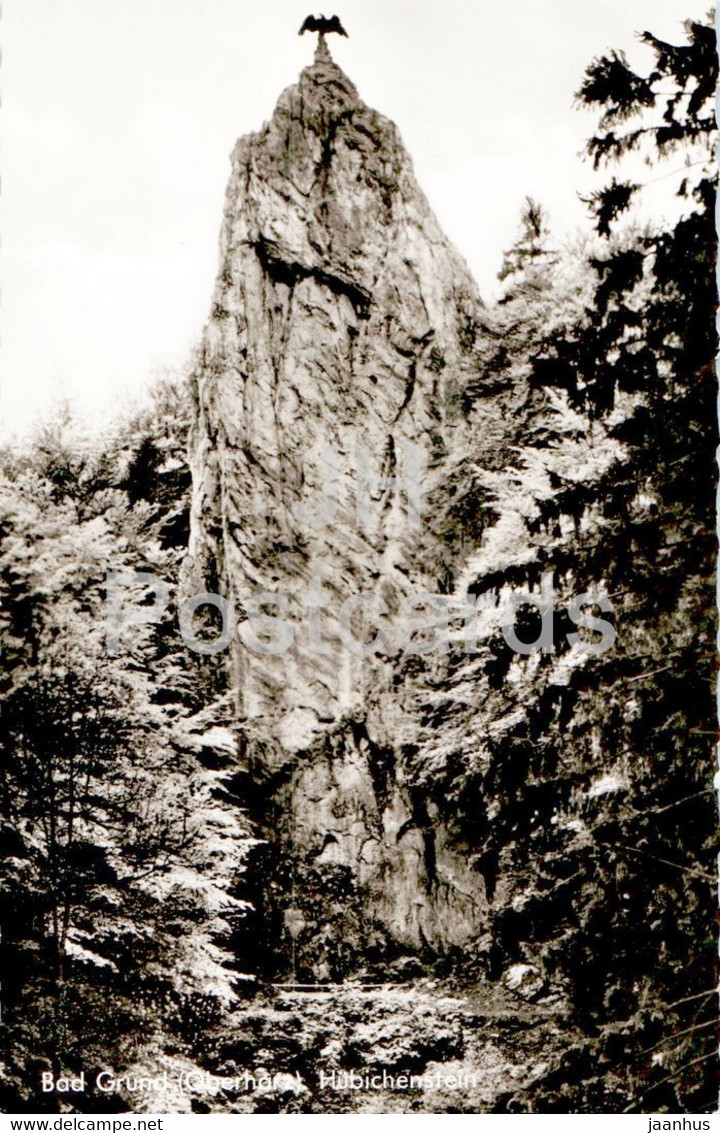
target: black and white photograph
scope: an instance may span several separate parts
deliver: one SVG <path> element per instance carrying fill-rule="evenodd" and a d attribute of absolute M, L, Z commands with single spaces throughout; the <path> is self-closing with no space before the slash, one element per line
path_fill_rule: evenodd
<path fill-rule="evenodd" d="M 347 0 L 323 14 L 293 0 L 6 0 L 0 24 L 0 1109 L 14 1130 L 174 1130 L 235 1115 L 578 1115 L 634 1116 L 636 1130 L 711 1130 L 718 1108 L 716 130 L 716 14 L 692 0 Z"/>

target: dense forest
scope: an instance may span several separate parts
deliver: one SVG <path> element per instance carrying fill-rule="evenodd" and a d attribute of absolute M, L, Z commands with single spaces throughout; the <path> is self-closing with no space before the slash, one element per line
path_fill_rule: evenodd
<path fill-rule="evenodd" d="M 634 73 L 620 49 L 590 63 L 576 98 L 599 117 L 586 151 L 596 167 L 609 169 L 607 186 L 587 201 L 595 231 L 569 247 L 558 244 L 540 203 L 526 199 L 516 244 L 506 253 L 484 366 L 494 388 L 519 391 L 518 441 L 502 468 L 482 468 L 467 443 L 445 492 L 434 493 L 428 527 L 443 550 L 446 587 L 474 543 L 469 594 L 475 598 L 539 586 L 543 574 L 555 576 L 554 651 L 517 658 L 495 628 L 470 658 L 459 646 L 399 673 L 406 701 L 417 706 L 418 734 L 399 751 L 416 797 L 439 808 L 481 875 L 491 914 L 469 955 L 413 958 L 412 979 L 480 990 L 500 985 L 509 966 L 523 966 L 537 981 L 531 999 L 552 1005 L 546 1063 L 531 1083 L 498 1092 L 490 1104 L 498 1112 L 710 1112 L 716 1104 L 716 800 L 714 794 L 716 337 L 714 115 L 718 59 L 710 18 L 686 24 L 686 41 L 675 46 L 643 34 L 656 62 L 648 76 Z M 137 622 L 116 654 L 107 650 L 107 572 L 144 572 L 177 587 L 188 540 L 192 491 L 186 446 L 193 410 L 191 381 L 158 384 L 147 408 L 90 437 L 66 414 L 2 453 L 0 496 L 1 635 L 0 796 L 2 997 L 0 1107 L 6 1111 L 128 1109 L 134 1103 L 122 1094 L 42 1097 L 38 1088 L 41 1072 L 69 1073 L 222 1066 L 220 1037 L 238 1028 L 263 988 L 249 942 L 257 924 L 259 839 L 229 674 L 222 658 L 185 649 L 172 600 L 159 624 Z M 609 595 L 617 637 L 612 649 L 574 660 L 568 605 L 586 591 Z M 643 224 L 632 208 L 643 189 L 644 180 L 666 179 L 672 221 Z M 468 412 L 482 392 L 468 384 L 459 399 Z M 136 578 L 138 601 L 152 601 L 148 583 Z M 277 1052 L 276 1070 L 299 1069 Z M 273 1094 L 267 1108 L 293 1107 Z"/>

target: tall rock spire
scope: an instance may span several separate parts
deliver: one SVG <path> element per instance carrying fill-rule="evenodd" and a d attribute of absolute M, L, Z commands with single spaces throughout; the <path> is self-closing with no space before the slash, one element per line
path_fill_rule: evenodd
<path fill-rule="evenodd" d="M 395 126 L 362 102 L 353 83 L 330 57 L 320 37 L 315 62 L 282 94 L 269 124 L 235 145 L 221 236 L 220 267 L 198 373 L 192 448 L 194 492 L 187 584 L 196 591 L 221 589 L 237 608 L 239 627 L 231 665 L 239 712 L 260 777 L 284 776 L 290 840 L 317 860 L 350 867 L 359 886 L 372 889 L 378 917 L 397 938 L 416 945 L 424 939 L 450 942 L 475 927 L 476 878 L 447 851 L 444 871 L 450 879 L 441 908 L 433 896 L 426 833 L 416 822 L 392 754 L 403 724 L 397 688 L 399 608 L 413 595 L 438 589 L 421 522 L 435 487 L 442 479 L 452 438 L 467 427 L 459 407 L 463 387 L 480 379 L 484 310 L 466 265 L 444 236 L 421 190 Z M 285 621 L 293 642 L 266 620 L 264 638 L 251 605 L 260 593 L 277 596 L 262 612 Z M 359 592 L 371 597 L 370 630 L 360 631 L 361 601 L 351 616 L 342 604 Z M 348 633 L 370 641 L 379 627 L 386 639 L 373 650 L 348 647 Z"/>

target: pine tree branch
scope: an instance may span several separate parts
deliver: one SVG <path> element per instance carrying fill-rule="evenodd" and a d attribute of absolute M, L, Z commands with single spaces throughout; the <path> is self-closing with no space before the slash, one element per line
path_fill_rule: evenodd
<path fill-rule="evenodd" d="M 706 1062 L 712 1059 L 718 1060 L 718 1054 L 716 1050 L 712 1054 L 702 1056 L 686 1064 L 670 1075 L 653 1084 L 641 1095 L 639 1099 L 626 1108 L 622 1113 L 630 1113 L 639 1105 L 644 1101 L 648 1094 L 656 1089 L 660 1086 L 676 1078 L 685 1071 L 696 1065 Z"/>
<path fill-rule="evenodd" d="M 672 1040 L 716 1025 L 716 1019 L 713 1018 L 703 1023 L 694 1025 L 666 1036 L 658 1042 L 652 1046 L 644 1049 L 639 1052 L 640 1055 L 651 1053 Z"/>

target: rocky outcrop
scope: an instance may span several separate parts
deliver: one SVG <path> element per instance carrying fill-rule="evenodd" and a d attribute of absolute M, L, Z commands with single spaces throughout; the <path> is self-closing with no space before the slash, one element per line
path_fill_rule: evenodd
<path fill-rule="evenodd" d="M 284 921 L 288 946 L 329 933 L 328 956 L 307 959 L 318 979 L 333 975 L 339 937 L 350 932 L 328 906 L 308 912 L 327 875 L 345 875 L 344 908 L 351 903 L 358 938 L 379 933 L 402 946 L 442 950 L 473 937 L 483 924 L 484 888 L 426 798 L 415 796 L 403 776 L 403 751 L 413 743 L 413 724 L 403 705 L 403 679 L 433 640 L 433 629 L 409 630 L 409 616 L 431 620 L 434 608 L 425 596 L 448 588 L 447 561 L 424 520 L 447 481 L 454 457 L 471 434 L 490 460 L 504 429 L 498 403 L 468 415 L 466 391 L 482 387 L 483 359 L 492 330 L 467 267 L 441 231 L 415 179 L 411 162 L 394 125 L 365 105 L 343 71 L 321 50 L 297 83 L 282 94 L 270 123 L 235 145 L 222 229 L 220 268 L 198 371 L 191 451 L 194 487 L 190 549 L 185 570 L 186 590 L 220 592 L 233 604 L 239 624 L 231 650 L 231 671 L 250 770 L 274 829 L 265 831 L 297 865 Z M 305 897 L 297 894 L 298 871 L 305 877 Z"/>

